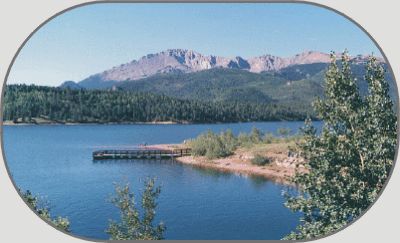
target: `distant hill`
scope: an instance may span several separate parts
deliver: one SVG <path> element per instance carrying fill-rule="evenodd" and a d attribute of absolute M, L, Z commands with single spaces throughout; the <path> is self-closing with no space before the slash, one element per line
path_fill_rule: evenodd
<path fill-rule="evenodd" d="M 210 100 L 217 101 L 240 101 L 266 103 L 273 102 L 290 102 L 305 101 L 309 102 L 316 94 L 322 94 L 322 87 L 321 82 L 316 82 L 309 80 L 299 80 L 295 82 L 290 82 L 276 74 L 266 73 L 259 74 L 241 70 L 219 68 L 192 73 L 180 74 L 159 74 L 148 78 L 135 81 L 127 81 L 116 84 L 117 89 L 156 93 L 178 98 L 191 99 L 206 101 Z"/>
<path fill-rule="evenodd" d="M 119 82 L 114 84 L 117 89 L 125 90 L 156 93 L 178 98 L 202 100 L 203 101 L 233 101 L 267 103 L 280 103 L 289 104 L 300 103 L 309 106 L 314 99 L 323 95 L 324 85 L 324 76 L 328 64 L 322 63 L 295 65 L 274 72 L 252 73 L 247 71 L 221 68 L 211 69 L 193 73 L 169 74 L 160 74 L 140 80 Z M 367 85 L 363 78 L 365 71 L 363 65 L 357 64 L 353 64 L 352 68 L 354 75 L 358 82 L 360 91 L 363 95 L 367 93 Z M 387 73 L 387 79 L 391 88 L 391 96 L 396 99 L 396 91 L 394 81 L 391 76 Z"/>
<path fill-rule="evenodd" d="M 83 89 L 83 87 L 82 87 L 78 84 L 73 81 L 64 81 L 60 86 L 60 88 L 78 89 Z"/>

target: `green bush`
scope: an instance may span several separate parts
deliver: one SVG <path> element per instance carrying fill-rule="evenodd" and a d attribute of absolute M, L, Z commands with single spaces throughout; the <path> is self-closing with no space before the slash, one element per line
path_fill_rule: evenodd
<path fill-rule="evenodd" d="M 228 131 L 219 135 L 217 135 L 210 130 L 200 135 L 196 138 L 190 141 L 189 145 L 192 150 L 192 154 L 196 156 L 205 156 L 209 159 L 219 158 L 224 157 L 231 155 L 236 148 L 236 140 L 232 133 Z"/>
<path fill-rule="evenodd" d="M 227 150 L 232 152 L 237 148 L 238 144 L 238 140 L 234 135 L 231 129 L 229 129 L 224 132 L 221 133 L 220 136 L 221 141 L 225 146 Z"/>
<path fill-rule="evenodd" d="M 255 144 L 263 142 L 262 141 L 263 133 L 258 129 L 255 127 L 253 127 L 251 131 L 249 136 L 252 143 L 256 143 Z"/>
<path fill-rule="evenodd" d="M 240 133 L 237 138 L 238 142 L 238 145 L 244 147 L 248 147 L 252 145 L 251 139 L 249 135 L 245 133 Z"/>
<path fill-rule="evenodd" d="M 269 158 L 261 155 L 255 155 L 253 159 L 251 159 L 251 162 L 253 165 L 262 166 L 269 164 L 272 161 Z"/>
<path fill-rule="evenodd" d="M 192 150 L 192 154 L 195 156 L 205 156 L 209 159 L 220 158 L 228 156 L 233 154 L 235 150 L 239 147 L 250 147 L 256 144 L 265 143 L 270 143 L 279 142 L 287 140 L 294 140 L 296 137 L 275 137 L 270 133 L 265 135 L 258 129 L 254 127 L 250 133 L 240 133 L 237 137 L 233 134 L 232 130 L 229 129 L 220 133 L 221 134 L 216 134 L 210 130 L 205 133 L 201 134 L 196 138 L 189 140 L 188 145 Z"/>

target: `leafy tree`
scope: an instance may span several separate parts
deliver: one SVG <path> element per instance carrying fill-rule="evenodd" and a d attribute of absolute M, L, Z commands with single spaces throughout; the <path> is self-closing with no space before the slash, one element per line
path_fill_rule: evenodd
<path fill-rule="evenodd" d="M 396 116 L 388 92 L 388 84 L 384 77 L 384 69 L 372 56 L 366 66 L 366 75 L 365 79 L 368 83 L 368 95 L 363 99 L 360 95 L 356 82 L 351 73 L 349 57 L 345 51 L 339 64 L 332 53 L 331 63 L 326 73 L 325 99 L 318 99 L 314 105 L 316 112 L 324 122 L 324 126 L 320 135 L 318 135 L 310 120 L 307 120 L 303 129 L 304 141 L 299 144 L 304 156 L 308 161 L 305 165 L 309 173 L 299 173 L 294 177 L 293 182 L 299 185 L 300 191 L 297 195 L 288 195 L 287 205 L 291 210 L 303 212 L 302 222 L 295 231 L 288 235 L 285 239 L 309 239 L 325 235 L 341 228 L 358 217 L 374 202 L 388 177 L 395 156 L 396 134 Z"/>
<path fill-rule="evenodd" d="M 50 209 L 47 207 L 43 205 L 44 203 L 40 201 L 38 197 L 33 195 L 32 194 L 29 190 L 25 191 L 25 192 L 21 193 L 23 198 L 37 213 L 41 218 L 56 226 L 58 228 L 64 231 L 69 232 L 70 230 L 70 223 L 68 219 L 59 216 L 53 219 L 52 218 L 50 214 Z"/>
<path fill-rule="evenodd" d="M 147 179 L 145 183 L 145 189 L 142 195 L 142 200 L 143 216 L 141 217 L 138 209 L 137 208 L 134 195 L 131 193 L 129 185 L 125 185 L 123 186 L 117 185 L 115 189 L 116 191 L 116 196 L 111 201 L 114 205 L 120 209 L 121 216 L 121 220 L 119 223 L 112 221 L 110 222 L 109 227 L 106 232 L 110 235 L 110 240 L 159 240 L 163 239 L 163 234 L 166 228 L 163 223 L 160 223 L 156 226 L 153 225 L 157 205 L 156 201 L 161 191 L 160 187 L 155 187 L 155 179 Z"/>

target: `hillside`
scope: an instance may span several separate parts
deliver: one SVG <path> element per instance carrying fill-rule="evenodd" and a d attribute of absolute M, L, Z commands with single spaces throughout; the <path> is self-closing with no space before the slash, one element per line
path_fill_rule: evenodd
<path fill-rule="evenodd" d="M 200 123 L 233 122 L 264 121 L 289 120 L 304 120 L 308 114 L 299 108 L 275 104 L 259 103 L 233 102 L 200 101 L 174 98 L 150 93 L 123 91 L 95 90 L 77 90 L 31 85 L 7 85 L 3 102 L 3 120 L 12 123 L 35 123 L 39 120 L 44 120 L 48 123 L 120 123 L 153 122 Z"/>
<path fill-rule="evenodd" d="M 192 73 L 170 74 L 161 74 L 140 80 L 120 82 L 114 85 L 117 89 L 156 93 L 178 98 L 202 100 L 248 102 L 284 104 L 296 106 L 302 104 L 308 107 L 315 98 L 323 96 L 324 75 L 328 64 L 322 63 L 295 65 L 280 70 L 276 72 L 271 72 L 253 73 L 241 70 L 218 68 Z M 360 91 L 364 96 L 367 92 L 367 85 L 364 79 L 364 66 L 360 64 L 353 64 L 352 68 L 354 76 L 357 79 Z M 388 73 L 386 77 L 390 85 L 392 98 L 396 98 L 396 92 L 394 80 Z"/>
<path fill-rule="evenodd" d="M 135 81 L 127 81 L 116 84 L 116 87 L 123 90 L 131 90 L 161 94 L 173 97 L 178 97 L 186 99 L 225 101 L 257 102 L 264 103 L 282 103 L 305 102 L 309 103 L 317 95 L 322 93 L 322 89 L 321 82 L 316 82 L 309 80 L 299 80 L 295 82 L 290 82 L 276 74 L 266 73 L 257 74 L 246 71 L 220 68 L 185 74 L 160 74 L 148 78 Z"/>

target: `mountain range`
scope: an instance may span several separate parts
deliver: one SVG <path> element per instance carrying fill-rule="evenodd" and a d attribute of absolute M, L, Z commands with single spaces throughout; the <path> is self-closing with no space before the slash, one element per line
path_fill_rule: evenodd
<path fill-rule="evenodd" d="M 100 73 L 94 74 L 79 82 L 67 81 L 62 84 L 61 88 L 83 89 L 120 90 L 155 94 L 168 96 L 174 98 L 189 100 L 197 100 L 203 102 L 227 102 L 275 104 L 279 106 L 291 107 L 292 111 L 307 112 L 313 111 L 310 104 L 317 97 L 322 97 L 324 93 L 324 76 L 330 62 L 330 55 L 325 53 L 311 51 L 302 53 L 289 58 L 285 58 L 267 55 L 246 59 L 239 57 L 230 58 L 213 56 L 206 56 L 193 51 L 178 49 L 173 49 L 155 54 L 151 54 L 129 63 L 120 65 Z M 357 80 L 359 89 L 362 95 L 366 94 L 368 90 L 367 84 L 364 79 L 367 56 L 359 55 L 351 58 L 351 68 L 354 76 Z M 389 73 L 385 74 L 391 88 L 390 93 L 393 99 L 396 99 L 396 91 L 393 77 Z M 380 60 L 385 67 L 386 63 Z"/>
<path fill-rule="evenodd" d="M 204 55 L 193 50 L 175 49 L 170 49 L 154 54 L 149 54 L 131 62 L 119 65 L 99 73 L 90 76 L 76 83 L 72 81 L 66 81 L 60 86 L 64 87 L 77 88 L 100 89 L 109 88 L 120 82 L 139 80 L 162 74 L 173 74 L 192 73 L 219 68 L 240 70 L 252 73 L 277 72 L 285 68 L 297 65 L 320 63 L 330 63 L 330 54 L 314 51 L 309 51 L 301 53 L 291 57 L 280 57 L 267 54 L 256 57 L 246 59 L 239 56 L 233 57 L 224 57 L 212 55 Z M 352 59 L 356 63 L 362 63 L 366 61 L 367 56 L 358 55 Z"/>

